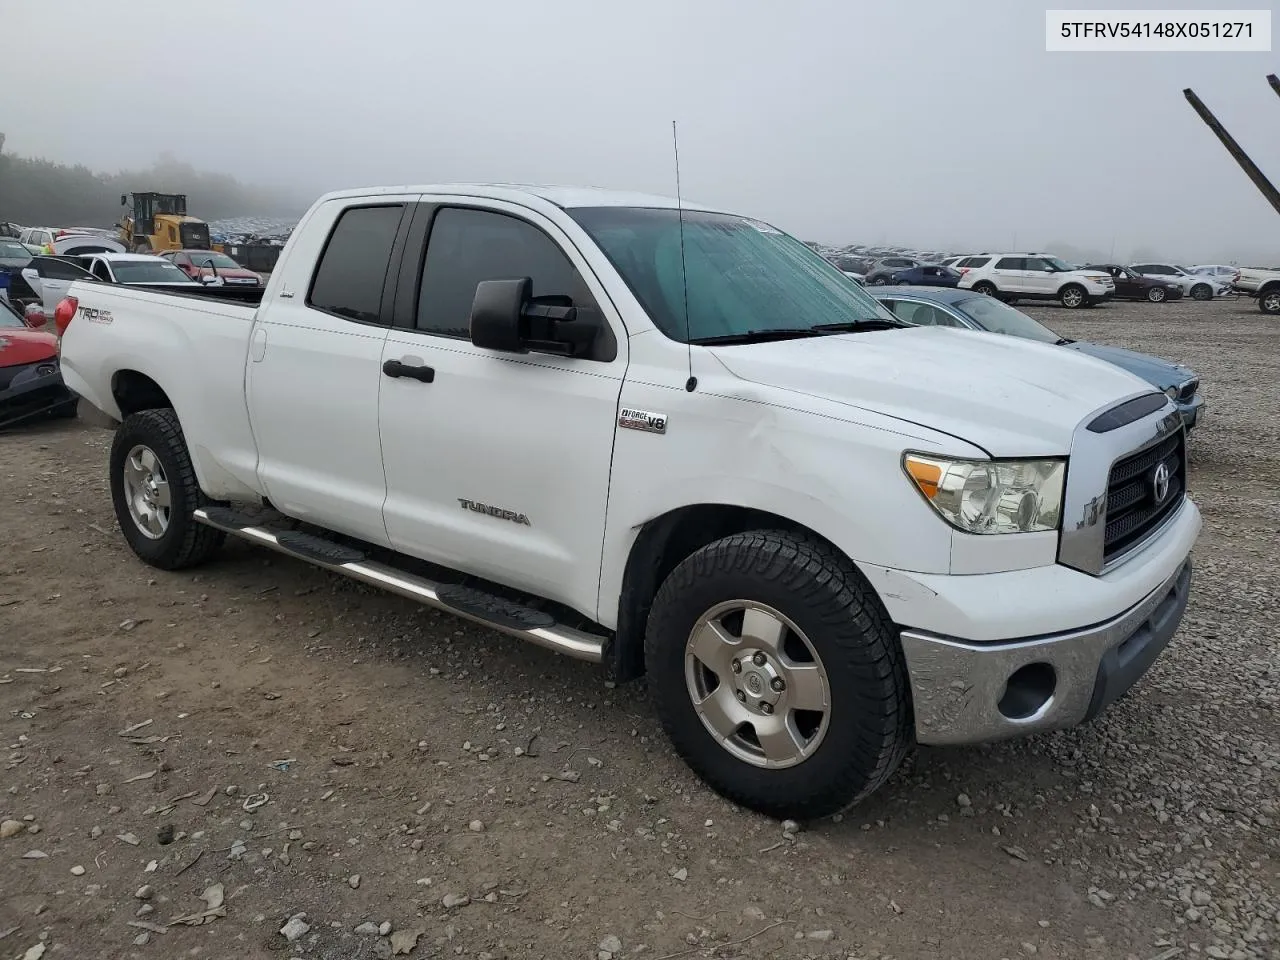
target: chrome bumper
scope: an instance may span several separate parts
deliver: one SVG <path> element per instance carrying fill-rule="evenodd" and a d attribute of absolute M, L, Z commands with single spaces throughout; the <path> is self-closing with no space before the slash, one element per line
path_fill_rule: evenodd
<path fill-rule="evenodd" d="M 978 644 L 909 629 L 900 634 L 912 690 L 917 742 L 931 745 L 981 743 L 1074 726 L 1094 718 L 1123 694 L 1144 674 L 1173 636 L 1185 611 L 1192 574 L 1189 557 L 1164 583 L 1131 609 L 1107 622 L 1078 631 L 990 644 Z"/>

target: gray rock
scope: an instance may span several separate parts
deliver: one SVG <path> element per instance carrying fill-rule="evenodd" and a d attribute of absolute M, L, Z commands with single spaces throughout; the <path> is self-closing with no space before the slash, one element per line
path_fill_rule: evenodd
<path fill-rule="evenodd" d="M 384 921 L 378 926 L 377 931 L 379 936 L 385 937 L 389 936 L 392 931 L 392 925 L 390 921 Z"/>
<path fill-rule="evenodd" d="M 599 950 L 612 955 L 621 952 L 623 946 L 619 937 L 611 934 L 604 937 L 599 943 Z"/>
<path fill-rule="evenodd" d="M 834 931 L 829 929 L 809 931 L 805 936 L 807 939 L 824 942 L 829 941 L 834 937 Z"/>
<path fill-rule="evenodd" d="M 443 897 L 441 902 L 444 907 L 448 909 L 464 906 L 470 903 L 470 897 L 466 895 L 451 893 Z"/>
<path fill-rule="evenodd" d="M 361 876 L 358 874 L 354 874 L 347 878 L 348 885 L 353 889 L 358 889 L 361 881 Z"/>
<path fill-rule="evenodd" d="M 310 929 L 310 925 L 297 917 L 292 917 L 279 931 L 290 943 L 295 942 L 307 933 Z"/>
<path fill-rule="evenodd" d="M 135 891 L 134 897 L 139 900 L 150 900 L 154 893 L 154 888 L 150 885 L 143 885 Z"/>
<path fill-rule="evenodd" d="M 358 934 L 370 936 L 377 936 L 379 932 L 379 926 L 371 921 L 367 921 L 361 923 L 354 928 L 354 932 Z"/>

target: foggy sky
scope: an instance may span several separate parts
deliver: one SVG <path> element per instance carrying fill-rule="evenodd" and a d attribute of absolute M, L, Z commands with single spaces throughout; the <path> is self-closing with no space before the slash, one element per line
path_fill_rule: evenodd
<path fill-rule="evenodd" d="M 1183 99 L 1181 88 L 1192 86 L 1273 179 L 1280 182 L 1280 103 L 1263 78 L 1280 67 L 1280 54 L 1046 53 L 1044 6 L 1024 0 L 909 0 L 863 4 L 840 0 L 473 0 L 359 0 L 217 0 L 213 3 L 43 0 L 6 4 L 4 23 L 10 53 L 0 59 L 7 151 L 111 170 L 148 166 L 163 150 L 198 166 L 311 199 L 324 190 L 362 185 L 486 179 L 585 184 L 674 194 L 670 122 L 678 120 L 684 196 L 765 219 L 807 240 L 1032 249 L 1058 241 L 1123 255 L 1142 246 L 1180 260 L 1280 260 L 1280 220 Z M 1201 0 L 1199 8 L 1249 6 Z M 1129 7 L 1093 0 L 1094 8 Z"/>

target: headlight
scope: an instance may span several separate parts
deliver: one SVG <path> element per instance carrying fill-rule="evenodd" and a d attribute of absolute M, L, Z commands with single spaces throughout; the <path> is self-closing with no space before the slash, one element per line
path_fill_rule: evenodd
<path fill-rule="evenodd" d="M 1171 400 L 1175 400 L 1178 398 L 1180 391 L 1180 387 L 1176 386 L 1170 386 L 1164 390 L 1165 395 Z"/>
<path fill-rule="evenodd" d="M 1003 534 L 1056 530 L 1060 522 L 1066 465 L 1066 459 L 982 461 L 950 459 L 907 453 L 903 459 L 904 470 L 919 491 L 944 520 L 957 529 L 970 534 Z"/>

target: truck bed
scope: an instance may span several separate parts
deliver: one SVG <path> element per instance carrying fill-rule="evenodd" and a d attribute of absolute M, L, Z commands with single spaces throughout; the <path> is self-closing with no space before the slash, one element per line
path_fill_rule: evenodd
<path fill-rule="evenodd" d="M 256 450 L 249 424 L 244 391 L 246 360 L 261 288 L 225 294 L 225 287 L 189 292 L 166 288 L 75 282 L 66 294 L 78 300 L 78 310 L 67 328 L 62 341 L 62 370 L 68 387 L 112 419 L 123 419 L 121 398 L 133 390 L 162 389 L 194 439 L 189 452 L 203 488 L 213 496 L 251 495 L 255 492 Z"/>

